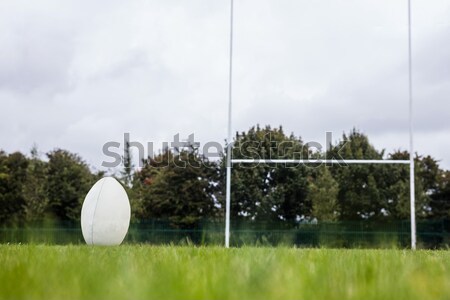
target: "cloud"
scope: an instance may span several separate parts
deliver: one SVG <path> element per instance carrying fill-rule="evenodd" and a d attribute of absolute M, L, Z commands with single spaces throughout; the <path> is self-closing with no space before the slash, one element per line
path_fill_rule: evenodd
<path fill-rule="evenodd" d="M 132 139 L 144 142 L 152 141 L 159 145 L 177 133 L 184 139 L 193 132 L 202 143 L 211 140 L 222 142 L 226 138 L 228 86 L 229 3 L 225 1 L 114 1 L 40 1 L 36 3 L 7 0 L 0 3 L 0 149 L 27 151 L 35 141 L 44 152 L 59 146 L 80 153 L 94 168 L 99 168 L 104 157 L 101 151 L 103 143 L 111 140 L 122 141 L 124 132 L 130 132 Z M 293 131 L 308 140 L 323 140 L 326 131 L 333 131 L 336 137 L 355 126 L 367 133 L 378 148 L 397 149 L 408 148 L 406 2 L 378 1 L 329 1 L 325 4 L 315 1 L 242 0 L 235 3 L 234 76 L 233 110 L 234 130 L 242 131 L 255 124 L 283 125 L 288 132 Z M 449 4 L 441 0 L 434 0 L 426 4 L 416 3 L 413 12 L 414 86 L 416 145 L 418 151 L 438 157 L 445 168 L 450 168 L 450 157 L 445 137 L 450 135 L 448 120 L 450 87 L 449 62 Z"/>

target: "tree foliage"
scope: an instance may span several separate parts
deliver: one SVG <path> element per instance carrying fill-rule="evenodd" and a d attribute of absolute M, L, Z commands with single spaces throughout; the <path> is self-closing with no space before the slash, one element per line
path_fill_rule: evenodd
<path fill-rule="evenodd" d="M 318 220 L 329 222 L 338 220 L 339 208 L 338 200 L 339 186 L 332 176 L 327 166 L 317 169 L 316 176 L 310 178 L 309 187 L 310 185 L 308 197 L 312 205 L 312 216 Z"/>
<path fill-rule="evenodd" d="M 7 155 L 4 151 L 0 151 L 0 223 L 12 223 L 20 221 L 22 218 L 24 213 L 23 208 L 25 204 L 25 200 L 22 192 L 27 173 L 28 161 L 24 155 L 18 152 Z"/>
<path fill-rule="evenodd" d="M 311 157 L 318 159 L 329 157 L 351 159 L 378 159 L 409 160 L 409 152 L 400 150 L 389 153 L 377 149 L 371 144 L 367 135 L 355 129 L 345 134 L 324 153 L 311 152 L 299 136 L 285 134 L 282 127 L 275 128 L 257 125 L 244 132 L 236 133 L 232 146 L 233 159 L 264 159 L 268 163 L 233 165 L 232 176 L 231 215 L 234 220 L 278 222 L 294 226 L 299 222 L 308 222 L 315 218 L 320 222 L 356 220 L 408 220 L 410 214 L 409 165 L 346 165 L 342 163 L 318 167 L 289 164 L 283 165 L 270 163 L 270 159 L 305 159 Z M 174 227 L 192 228 L 205 219 L 223 219 L 225 202 L 226 153 L 222 153 L 220 161 L 210 161 L 193 147 L 179 151 L 164 150 L 160 153 L 144 160 L 142 168 L 134 172 L 128 143 L 125 148 L 123 170 L 117 170 L 131 201 L 133 221 L 155 218 L 169 220 Z M 49 152 L 42 159 L 35 147 L 29 156 L 16 152 L 8 154 L 0 150 L 0 224 L 14 224 L 50 218 L 63 221 L 79 219 L 82 202 L 89 189 L 103 174 L 92 171 L 79 155 L 60 149 Z M 418 218 L 450 219 L 450 171 L 441 169 L 438 162 L 433 157 L 415 154 L 415 187 L 416 210 Z"/>
<path fill-rule="evenodd" d="M 135 174 L 135 182 L 134 187 L 135 195 L 138 195 L 140 204 L 142 208 L 140 218 L 146 218 L 169 219 L 174 226 L 187 228 L 194 226 L 203 219 L 214 217 L 217 210 L 217 202 L 214 193 L 217 188 L 218 170 L 217 166 L 195 151 L 182 151 L 177 154 L 167 150 L 158 155 L 144 161 L 144 166 L 139 172 Z"/>
<path fill-rule="evenodd" d="M 24 221 L 35 221 L 44 219 L 49 205 L 49 200 L 47 190 L 48 163 L 40 159 L 37 148 L 33 146 L 27 169 L 26 176 L 22 191 L 24 199 Z"/>
<path fill-rule="evenodd" d="M 434 218 L 443 218 L 450 219 L 450 171 L 446 171 L 440 170 L 437 179 L 437 188 L 434 193 L 429 197 L 431 197 L 430 204 L 431 210 L 430 215 Z"/>
<path fill-rule="evenodd" d="M 91 187 L 95 182 L 97 178 L 89 169 L 86 163 L 77 155 L 64 150 L 59 149 L 47 153 L 48 160 L 47 186 L 49 205 L 49 212 L 55 217 L 60 220 L 78 220 L 80 216 L 82 201 Z"/>
<path fill-rule="evenodd" d="M 307 198 L 307 168 L 303 165 L 288 165 L 281 167 L 274 164 L 256 163 L 252 165 L 234 165 L 232 173 L 232 198 L 231 209 L 232 215 L 236 218 L 252 220 L 284 220 L 294 222 L 310 214 L 311 205 Z M 263 128 L 257 126 L 252 128 L 247 132 L 237 133 L 232 147 L 233 159 L 265 159 L 302 158 L 304 153 L 302 140 L 292 134 L 288 137 L 284 132 L 282 127 L 274 128 L 267 126 Z M 226 160 L 225 155 L 221 166 L 223 173 Z"/>

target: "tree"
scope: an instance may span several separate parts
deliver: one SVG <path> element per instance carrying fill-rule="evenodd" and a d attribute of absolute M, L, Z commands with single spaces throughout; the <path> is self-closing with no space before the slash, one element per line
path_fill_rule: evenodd
<path fill-rule="evenodd" d="M 267 164 L 256 164 L 252 165 L 234 165 L 232 173 L 232 196 L 231 211 L 233 218 L 252 220 L 271 221 L 281 221 L 295 222 L 310 214 L 311 206 L 306 197 L 307 193 L 307 179 L 308 169 L 303 165 L 289 165 L 283 166 Z M 300 158 L 304 157 L 305 153 L 301 139 L 293 135 L 287 136 L 283 131 L 282 127 L 274 128 L 268 126 L 261 128 L 257 125 L 246 132 L 236 133 L 232 151 L 234 159 L 275 159 Z M 226 155 L 222 161 L 222 192 L 225 188 L 225 178 Z"/>
<path fill-rule="evenodd" d="M 170 221 L 173 226 L 183 228 L 190 228 L 197 225 L 199 221 L 215 216 L 217 209 L 217 201 L 214 193 L 217 189 L 218 169 L 215 163 L 210 162 L 204 157 L 196 152 L 190 151 L 182 151 L 177 154 L 175 154 L 169 150 L 168 149 L 156 156 L 144 161 L 144 166 L 135 176 L 136 185 L 134 185 L 135 195 L 142 197 L 143 212 L 141 217 L 146 218 L 166 219 Z"/>
<path fill-rule="evenodd" d="M 431 208 L 431 216 L 437 219 L 450 218 L 450 171 L 446 170 L 447 171 L 440 170 L 440 173 L 438 177 L 437 183 L 438 183 L 436 192 L 431 195 L 431 200 L 430 204 Z"/>
<path fill-rule="evenodd" d="M 384 217 L 383 206 L 384 198 L 380 188 L 384 183 L 382 166 L 376 165 L 343 165 L 339 166 L 335 166 L 331 168 L 333 176 L 339 185 L 338 201 L 340 208 L 340 220 L 355 220 L 379 218 Z M 331 147 L 329 156 L 339 157 L 337 152 L 345 159 L 383 159 L 384 151 L 378 152 L 374 146 L 370 144 L 368 137 L 354 128 L 349 135 L 343 134 L 342 140 L 335 145 Z"/>
<path fill-rule="evenodd" d="M 433 195 L 438 192 L 438 178 L 441 171 L 436 160 L 429 156 L 421 156 L 416 154 L 414 159 L 415 167 L 415 198 L 416 214 L 418 218 L 426 218 L 433 215 L 432 208 L 430 205 Z M 405 219 L 409 218 L 410 212 L 410 194 L 409 171 L 409 166 L 390 166 L 389 173 L 386 178 L 390 178 L 390 183 L 386 190 L 390 200 L 387 206 L 393 217 L 397 219 Z M 409 151 L 396 151 L 389 155 L 391 159 L 400 159 L 409 160 Z"/>
<path fill-rule="evenodd" d="M 407 220 L 410 216 L 410 195 L 409 172 L 409 165 L 389 165 L 381 169 L 386 182 L 386 185 L 383 190 L 387 200 L 382 204 L 386 212 L 386 217 L 393 220 Z M 409 160 L 409 153 L 398 151 L 389 154 L 389 158 L 395 160 Z M 418 192 L 416 187 L 416 195 L 420 195 L 420 192 Z"/>
<path fill-rule="evenodd" d="M 48 166 L 48 178 L 47 185 L 49 205 L 49 212 L 59 220 L 79 220 L 81 211 L 81 206 L 85 196 L 100 175 L 95 176 L 90 172 L 89 168 L 83 160 L 76 154 L 71 153 L 65 150 L 58 149 L 54 151 L 47 153 L 49 159 Z"/>
<path fill-rule="evenodd" d="M 309 185 L 310 187 L 308 197 L 309 200 L 312 204 L 312 216 L 316 218 L 320 221 L 336 221 L 338 218 L 339 207 L 338 206 L 338 200 L 337 198 L 339 190 L 339 185 L 333 178 L 330 172 L 326 166 L 318 170 L 316 178 L 310 177 Z"/>
<path fill-rule="evenodd" d="M 124 151 L 124 155 L 122 158 L 123 165 L 123 169 L 121 172 L 121 180 L 125 186 L 129 188 L 131 186 L 133 178 L 133 169 L 134 167 L 132 161 L 132 154 L 130 150 L 130 143 L 128 140 L 125 142 Z"/>
<path fill-rule="evenodd" d="M 17 223 L 22 219 L 23 213 L 23 208 L 25 201 L 22 194 L 23 183 L 24 183 L 26 176 L 26 172 L 28 165 L 28 161 L 26 157 L 19 152 L 16 152 L 8 155 L 4 152 L 0 150 L 0 224 L 11 223 Z"/>
<path fill-rule="evenodd" d="M 26 173 L 26 178 L 23 187 L 22 192 L 24 199 L 24 219 L 28 221 L 44 220 L 45 214 L 48 208 L 49 202 L 47 190 L 47 182 L 48 164 L 40 159 L 37 148 L 34 146 L 31 151 L 31 159 L 30 157 Z"/>

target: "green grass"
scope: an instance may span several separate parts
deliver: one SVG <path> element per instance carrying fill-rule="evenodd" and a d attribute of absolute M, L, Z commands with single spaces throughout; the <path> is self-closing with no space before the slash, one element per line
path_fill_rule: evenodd
<path fill-rule="evenodd" d="M 117 247 L 61 246 L 31 245 L 0 245 L 0 299 L 341 299 L 450 299 L 450 251 L 368 250 L 298 249 L 292 248 L 247 248 L 225 249 L 218 247 L 185 247 L 125 245 Z"/>

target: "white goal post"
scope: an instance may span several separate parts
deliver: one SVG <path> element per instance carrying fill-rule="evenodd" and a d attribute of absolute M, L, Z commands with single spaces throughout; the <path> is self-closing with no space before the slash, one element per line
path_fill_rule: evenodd
<path fill-rule="evenodd" d="M 412 119 L 413 115 L 412 82 L 412 64 L 411 41 L 411 0 L 407 0 L 408 30 L 408 84 L 409 106 L 409 160 L 339 160 L 333 159 L 329 160 L 279 159 L 231 159 L 232 151 L 232 92 L 233 60 L 233 27 L 234 5 L 234 0 L 230 0 L 230 24 L 229 57 L 229 75 L 228 104 L 228 124 L 227 147 L 226 184 L 225 231 L 225 247 L 229 249 L 230 243 L 230 220 L 231 198 L 231 178 L 232 164 L 238 163 L 241 164 L 255 164 L 259 163 L 282 164 L 286 164 L 290 163 L 295 164 L 341 163 L 348 164 L 409 164 L 410 168 L 410 211 L 411 233 L 411 249 L 416 250 L 416 232 L 415 209 L 415 196 L 413 138 L 413 124 Z"/>

